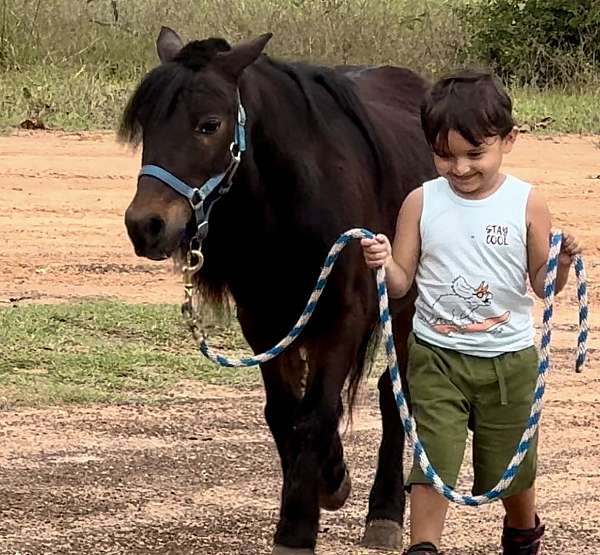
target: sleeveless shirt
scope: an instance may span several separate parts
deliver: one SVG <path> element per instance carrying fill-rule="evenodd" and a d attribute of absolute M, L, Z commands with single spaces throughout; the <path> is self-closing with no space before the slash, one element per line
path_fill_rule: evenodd
<path fill-rule="evenodd" d="M 527 348 L 533 345 L 534 335 L 531 312 L 533 301 L 527 292 L 527 232 L 526 211 L 531 185 L 509 175 L 498 189 L 488 197 L 480 200 L 464 199 L 455 193 L 446 179 L 442 177 L 424 183 L 422 215 L 420 220 L 421 254 L 415 278 L 418 294 L 413 325 L 416 336 L 434 345 L 477 356 L 490 357 Z"/>

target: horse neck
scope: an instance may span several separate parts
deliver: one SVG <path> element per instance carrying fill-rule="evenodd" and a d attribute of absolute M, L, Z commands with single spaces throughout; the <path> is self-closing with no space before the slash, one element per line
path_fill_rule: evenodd
<path fill-rule="evenodd" d="M 234 187 L 235 196 L 243 205 L 242 212 L 246 212 L 249 204 L 262 211 L 270 211 L 272 216 L 290 217 L 285 210 L 286 199 L 300 195 L 310 194 L 310 189 L 319 185 L 313 173 L 318 171 L 317 156 L 319 152 L 314 144 L 324 144 L 326 138 L 321 130 L 323 123 L 318 121 L 318 111 L 310 111 L 309 102 L 298 84 L 292 78 L 263 60 L 246 70 L 240 84 L 240 95 L 248 117 L 247 137 L 248 151 L 244 154 Z M 277 209 L 269 210 L 273 204 L 277 205 Z M 312 84 L 308 82 L 304 84 L 308 87 Z"/>
<path fill-rule="evenodd" d="M 278 193 L 288 192 L 292 183 L 290 177 L 302 172 L 297 161 L 307 155 L 303 144 L 308 133 L 307 113 L 292 113 L 290 106 L 302 105 L 302 94 L 291 78 L 276 75 L 276 69 L 263 62 L 259 68 L 247 68 L 239 84 L 241 101 L 247 114 L 246 137 L 247 149 L 242 155 L 242 160 L 233 180 L 231 191 L 216 205 L 211 217 L 208 247 L 220 251 L 233 245 L 245 257 L 252 242 L 257 241 L 263 243 L 272 239 L 279 225 L 277 219 L 289 217 L 288 210 L 281 206 L 272 206 L 278 203 Z M 305 101 L 303 111 L 308 112 Z M 292 122 L 293 130 L 288 122 Z"/>
<path fill-rule="evenodd" d="M 332 97 L 318 81 L 317 73 L 331 71 L 317 66 L 285 64 L 262 59 L 248 69 L 242 80 L 242 94 L 248 97 L 255 126 L 281 156 L 295 160 L 301 156 L 306 160 L 306 156 L 321 154 L 323 146 L 332 141 L 329 130 L 330 122 L 324 119 L 333 116 L 339 116 L 340 108 Z M 337 138 L 343 141 L 343 137 Z"/>
<path fill-rule="evenodd" d="M 206 244 L 206 266 L 214 282 L 226 283 L 238 301 L 244 292 L 264 285 L 264 279 L 257 280 L 264 270 L 276 263 L 285 265 L 286 258 L 299 255 L 296 247 L 300 238 L 300 222 L 310 217 L 315 191 L 319 186 L 317 152 L 313 141 L 322 139 L 302 91 L 292 79 L 266 63 L 261 63 L 258 68 L 248 69 L 240 84 L 240 96 L 247 114 L 247 147 L 229 193 L 220 201 L 211 215 L 210 230 Z"/>

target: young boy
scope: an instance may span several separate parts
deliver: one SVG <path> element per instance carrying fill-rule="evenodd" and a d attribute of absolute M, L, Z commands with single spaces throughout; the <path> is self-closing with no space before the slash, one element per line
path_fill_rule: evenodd
<path fill-rule="evenodd" d="M 538 366 L 531 312 L 532 300 L 527 293 L 527 277 L 536 296 L 543 297 L 551 224 L 550 213 L 542 196 L 527 183 L 501 172 L 502 157 L 510 152 L 516 139 L 511 99 L 489 73 L 465 72 L 441 79 L 430 90 L 422 106 L 422 124 L 440 176 L 408 195 L 399 212 L 393 247 L 383 234 L 361 242 L 368 267 L 385 267 L 390 297 L 404 297 L 415 279 L 418 293 L 413 334 L 409 342 L 408 383 L 418 434 L 435 469 L 446 483 L 454 488 L 463 457 L 468 428 L 473 429 L 474 495 L 482 494 L 496 485 L 513 454 L 529 418 Z M 506 513 L 502 542 L 504 555 L 532 555 L 540 553 L 544 528 L 536 513 L 534 484 L 536 473 L 537 436 L 516 476 L 502 498 Z M 411 489 L 411 555 L 438 553 L 448 502 L 435 491 L 416 463 L 407 482 Z M 573 236 L 565 235 L 562 245 L 556 282 L 557 293 L 566 285 L 573 256 L 581 252 Z"/>

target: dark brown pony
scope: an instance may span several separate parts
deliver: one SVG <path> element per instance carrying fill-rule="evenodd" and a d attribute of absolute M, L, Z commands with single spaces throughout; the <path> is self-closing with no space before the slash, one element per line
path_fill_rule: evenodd
<path fill-rule="evenodd" d="M 390 67 L 362 68 L 330 68 L 279 61 L 261 53 L 271 35 L 232 47 L 222 39 L 197 40 L 184 46 L 176 32 L 163 28 L 156 44 L 162 64 L 147 74 L 133 95 L 123 115 L 120 136 L 129 142 L 143 141 L 142 164 L 160 167 L 195 188 L 230 167 L 239 97 L 248 115 L 245 129 L 247 146 L 227 194 L 213 193 L 220 201 L 211 204 L 210 228 L 201 246 L 206 262 L 197 276 L 197 286 L 215 303 L 232 296 L 243 333 L 254 352 L 262 352 L 277 343 L 293 326 L 310 294 L 327 251 L 339 234 L 352 227 L 364 227 L 393 236 L 397 212 L 407 193 L 435 175 L 432 158 L 420 127 L 419 110 L 426 83 L 409 70 Z M 377 325 L 377 300 L 374 278 L 365 266 L 359 245 L 349 246 L 339 260 L 308 328 L 284 355 L 260 366 L 266 392 L 265 416 L 280 455 L 283 475 L 280 516 L 276 531 L 274 553 L 314 553 L 321 509 L 340 509 L 351 491 L 338 426 L 343 410 L 342 391 L 348 384 L 350 407 L 368 358 L 370 340 Z M 158 260 L 184 254 L 200 222 L 189 201 L 154 176 L 142 175 L 125 219 L 136 254 Z M 364 541 L 371 546 L 400 547 L 405 502 L 402 465 L 403 435 L 387 372 L 379 380 L 383 431 L 377 473 L 371 493 Z M 412 297 L 398 303 L 394 311 L 394 330 L 401 366 L 406 357 L 406 337 L 411 327 Z"/>

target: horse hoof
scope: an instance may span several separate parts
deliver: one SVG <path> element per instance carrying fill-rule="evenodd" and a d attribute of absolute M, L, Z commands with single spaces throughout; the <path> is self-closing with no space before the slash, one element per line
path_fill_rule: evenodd
<path fill-rule="evenodd" d="M 398 523 L 394 521 L 385 519 L 376 519 L 367 523 L 362 541 L 362 545 L 369 548 L 389 550 L 392 551 L 401 551 L 403 540 L 402 536 L 403 532 L 402 526 Z"/>
<path fill-rule="evenodd" d="M 272 555 L 315 555 L 315 551 L 311 549 L 303 548 L 292 548 L 276 544 L 273 549 Z"/>
<path fill-rule="evenodd" d="M 323 509 L 329 511 L 336 511 L 343 507 L 351 492 L 352 487 L 351 484 L 351 479 L 348 470 L 346 470 L 345 475 L 339 487 L 334 493 L 330 494 L 321 491 L 319 494 L 319 506 Z"/>

